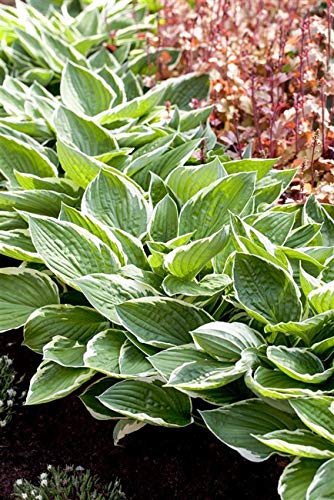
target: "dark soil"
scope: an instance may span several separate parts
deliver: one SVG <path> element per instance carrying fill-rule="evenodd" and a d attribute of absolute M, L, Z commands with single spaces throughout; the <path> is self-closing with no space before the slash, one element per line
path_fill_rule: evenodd
<path fill-rule="evenodd" d="M 17 478 L 36 479 L 41 472 L 45 471 L 48 464 L 64 466 L 68 464 L 88 468 L 107 482 L 116 477 L 120 478 L 128 499 L 143 500 L 159 499 L 198 500 L 234 499 L 277 500 L 277 481 L 286 462 L 281 459 L 272 459 L 260 464 L 248 462 L 220 442 L 207 430 L 193 426 L 183 429 L 167 429 L 149 426 L 125 438 L 122 446 L 114 447 L 112 438 L 113 424 L 107 421 L 99 422 L 92 418 L 77 397 L 74 395 L 59 401 L 35 407 L 23 407 L 5 431 L 0 431 L 0 499 L 10 499 L 13 483 Z M 14 332 L 0 335 L 0 354 L 9 354 L 15 361 L 15 367 L 20 375 L 26 373 L 24 384 L 28 385 L 29 378 L 40 361 L 40 357 L 20 345 L 21 332 Z"/>

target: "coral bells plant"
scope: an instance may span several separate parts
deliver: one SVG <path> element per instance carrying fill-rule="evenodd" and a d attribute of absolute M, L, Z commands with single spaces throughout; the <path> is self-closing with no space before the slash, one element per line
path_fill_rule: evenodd
<path fill-rule="evenodd" d="M 253 154 L 262 157 L 280 157 L 279 166 L 300 167 L 304 185 L 298 187 L 308 194 L 315 186 L 314 179 L 333 183 L 334 137 L 333 107 L 334 81 L 333 50 L 334 46 L 333 25 L 333 0 L 327 2 L 276 0 L 255 2 L 222 0 L 218 1 L 209 0 L 190 2 L 179 0 L 175 8 L 175 2 L 163 0 L 162 21 L 159 36 L 159 43 L 179 46 L 182 50 L 182 61 L 180 71 L 209 71 L 212 77 L 211 101 L 216 107 L 211 120 L 221 141 L 228 146 L 237 158 L 251 142 Z M 318 185 L 319 194 L 322 199 L 332 199 L 323 182 Z M 314 132 L 318 128 L 320 146 L 313 150 Z"/>

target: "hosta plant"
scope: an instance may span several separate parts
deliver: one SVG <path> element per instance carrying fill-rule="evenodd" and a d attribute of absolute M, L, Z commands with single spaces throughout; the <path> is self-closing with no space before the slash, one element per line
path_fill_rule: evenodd
<path fill-rule="evenodd" d="M 334 212 L 332 206 L 320 205 L 312 195 L 304 205 L 276 205 L 294 176 L 295 170 L 274 171 L 275 159 L 230 161 L 207 124 L 211 108 L 189 110 L 190 99 L 208 93 L 208 77 L 192 75 L 166 81 L 149 90 L 104 59 L 101 66 L 68 57 L 49 86 L 23 81 L 21 72 L 6 75 L 0 96 L 4 111 L 0 124 L 0 252 L 11 264 L 0 269 L 0 332 L 23 327 L 25 345 L 44 357 L 31 382 L 26 404 L 47 403 L 80 389 L 81 400 L 95 418 L 116 421 L 115 441 L 147 424 L 181 428 L 195 421 L 206 425 L 219 439 L 252 461 L 261 461 L 276 453 L 295 457 L 280 479 L 279 491 L 283 500 L 326 498 L 333 496 L 331 476 L 334 460 L 333 396 L 334 308 Z M 42 22 L 67 14 L 65 3 L 61 13 L 51 10 Z M 39 12 L 19 4 L 29 16 Z M 131 64 L 134 54 L 124 56 Z"/>

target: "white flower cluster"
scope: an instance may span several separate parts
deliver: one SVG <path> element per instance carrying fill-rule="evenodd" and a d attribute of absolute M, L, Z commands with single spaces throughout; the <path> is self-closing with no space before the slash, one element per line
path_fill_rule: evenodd
<path fill-rule="evenodd" d="M 4 356 L 0 356 L 0 417 L 1 415 L 0 424 L 0 428 L 4 428 L 8 424 L 11 419 L 15 402 L 18 396 L 15 384 L 15 379 L 16 375 L 15 371 L 12 366 L 13 361 L 6 355 L 2 355 Z"/>

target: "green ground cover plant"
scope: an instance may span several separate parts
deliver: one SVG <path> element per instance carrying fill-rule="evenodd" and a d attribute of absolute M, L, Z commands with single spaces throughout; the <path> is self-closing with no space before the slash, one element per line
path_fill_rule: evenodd
<path fill-rule="evenodd" d="M 98 1 L 77 12 L 71 2 L 42 16 L 35 1 L 28 5 L 18 4 L 42 45 L 44 68 L 53 74 L 49 81 L 29 81 L 10 56 L 11 50 L 3 53 L 4 77 L 0 93 L 3 109 L 0 124 L 0 252 L 11 264 L 0 269 L 0 332 L 23 327 L 24 344 L 42 356 L 41 364 L 31 380 L 26 405 L 48 403 L 80 389 L 80 399 L 95 419 L 116 420 L 115 441 L 147 424 L 181 428 L 195 422 L 208 427 L 221 441 L 252 461 L 263 461 L 274 453 L 294 457 L 280 479 L 279 492 L 283 500 L 331 498 L 334 460 L 334 362 L 334 274 L 334 211 L 331 205 L 321 204 L 311 195 L 305 204 L 277 204 L 296 173 L 296 169 L 274 170 L 277 159 L 229 158 L 207 122 L 212 108 L 190 109 L 189 103 L 193 97 L 205 98 L 209 89 L 208 76 L 191 74 L 163 82 L 148 90 L 142 77 L 151 68 L 147 54 L 136 74 L 134 67 L 138 27 L 133 28 L 130 41 L 111 52 L 114 57 L 127 45 L 120 67 L 113 66 L 108 50 L 98 64 L 101 49 L 91 44 L 81 58 L 72 59 L 74 47 L 84 36 L 77 35 L 79 21 L 94 12 L 100 22 L 107 15 Z M 39 26 L 55 27 L 59 16 L 67 17 L 71 42 L 58 71 L 48 66 L 50 54 L 63 51 L 44 43 Z M 29 52 L 22 44 L 16 28 L 6 30 L 6 19 L 2 23 L 9 49 L 20 46 L 33 68 L 41 58 L 35 44 Z M 122 21 L 132 2 L 111 2 Z"/>

